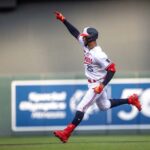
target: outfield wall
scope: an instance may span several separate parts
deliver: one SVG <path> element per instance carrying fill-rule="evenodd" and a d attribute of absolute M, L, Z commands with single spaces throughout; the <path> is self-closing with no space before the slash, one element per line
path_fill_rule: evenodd
<path fill-rule="evenodd" d="M 72 75 L 68 76 L 64 75 L 57 76 L 51 75 L 34 75 L 32 76 L 14 76 L 0 77 L 0 113 L 0 136 L 22 135 L 31 134 L 31 135 L 38 134 L 47 134 L 54 129 L 58 128 L 62 128 L 72 119 L 75 110 L 71 108 L 70 99 L 74 96 L 78 97 L 77 101 L 72 102 L 72 107 L 80 100 L 87 88 L 86 81 L 82 76 L 78 75 Z M 125 106 L 118 108 L 111 110 L 113 111 L 103 112 L 99 113 L 99 112 L 95 106 L 90 109 L 87 116 L 88 120 L 85 120 L 77 130 L 84 130 L 93 131 L 99 131 L 104 132 L 104 134 L 114 131 L 120 132 L 121 131 L 127 130 L 131 131 L 131 129 L 135 130 L 135 133 L 141 133 L 146 131 L 150 129 L 150 122 L 149 102 L 150 98 L 148 96 L 150 84 L 149 83 L 150 78 L 148 78 L 148 75 L 145 76 L 143 75 L 142 79 L 140 74 L 136 74 L 136 78 L 134 77 L 135 75 L 130 76 L 129 80 L 123 78 L 118 81 L 118 77 L 112 81 L 110 90 L 115 90 L 110 95 L 114 97 L 124 97 L 129 92 L 135 92 L 141 96 L 142 102 L 144 102 L 144 109 L 140 114 L 133 108 L 128 108 Z M 19 119 L 14 128 L 13 124 L 14 120 L 12 112 L 13 108 L 15 110 L 12 106 L 12 98 L 14 103 L 11 85 L 16 86 L 20 81 L 25 85 L 29 85 L 24 87 L 17 87 L 15 93 L 17 95 L 15 101 L 17 100 L 18 102 L 15 103 L 17 107 L 15 108 L 19 108 L 19 101 L 23 101 L 28 101 L 27 96 L 33 92 L 42 93 L 42 94 L 47 92 L 52 94 L 56 93 L 65 98 L 63 99 L 60 98 L 61 101 L 66 101 L 66 108 L 65 112 L 68 117 L 64 118 L 62 113 L 62 118 L 56 117 L 58 119 L 52 118 L 50 120 L 44 119 L 37 122 L 32 118 L 30 118 L 31 112 L 25 110 L 21 111 L 16 109 L 16 115 Z M 119 113 L 122 113 L 122 117 L 126 117 L 127 121 L 122 120 L 117 117 Z M 64 96 L 62 92 L 66 92 L 67 97 Z M 23 131 L 21 126 L 27 127 Z M 37 83 L 42 83 L 43 87 L 42 87 Z M 33 115 L 38 116 L 39 112 Z M 53 87 L 56 83 L 57 86 Z M 64 108 L 64 104 L 63 106 L 60 108 Z M 91 124 L 93 126 L 87 126 Z M 34 87 L 29 87 L 32 85 Z M 37 85 L 40 87 L 35 87 Z M 27 109 L 26 107 L 22 109 Z M 52 111 L 51 109 L 47 111 Z M 56 110 L 54 111 L 58 114 Z M 23 91 L 27 91 L 26 93 Z M 32 128 L 29 127 L 32 126 Z"/>

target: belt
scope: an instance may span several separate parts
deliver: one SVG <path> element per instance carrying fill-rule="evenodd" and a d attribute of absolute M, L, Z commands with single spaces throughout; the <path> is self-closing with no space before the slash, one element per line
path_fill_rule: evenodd
<path fill-rule="evenodd" d="M 95 83 L 97 81 L 93 79 L 88 79 L 88 82 L 91 83 Z"/>

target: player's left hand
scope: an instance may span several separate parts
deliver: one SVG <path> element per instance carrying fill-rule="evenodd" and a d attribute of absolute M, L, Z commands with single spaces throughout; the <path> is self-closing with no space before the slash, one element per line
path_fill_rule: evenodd
<path fill-rule="evenodd" d="M 63 15 L 64 14 L 59 13 L 61 12 L 55 11 L 55 15 L 57 19 L 63 22 L 64 22 L 65 18 Z"/>
<path fill-rule="evenodd" d="M 93 88 L 93 89 L 96 94 L 100 94 L 102 91 L 104 87 L 104 86 L 101 82 L 97 87 Z"/>

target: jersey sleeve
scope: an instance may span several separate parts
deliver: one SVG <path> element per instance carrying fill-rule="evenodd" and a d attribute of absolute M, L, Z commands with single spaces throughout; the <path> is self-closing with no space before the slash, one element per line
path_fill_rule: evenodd
<path fill-rule="evenodd" d="M 68 21 L 67 21 L 65 18 L 64 23 L 70 33 L 77 39 L 80 34 L 79 30 Z"/>
<path fill-rule="evenodd" d="M 78 40 L 81 46 L 84 46 L 83 36 L 81 34 L 78 36 Z"/>
<path fill-rule="evenodd" d="M 103 52 L 99 53 L 96 53 L 95 57 L 96 61 L 100 67 L 101 68 L 107 70 L 107 69 L 112 63 L 113 62 L 109 59 L 108 59 L 107 55 Z"/>

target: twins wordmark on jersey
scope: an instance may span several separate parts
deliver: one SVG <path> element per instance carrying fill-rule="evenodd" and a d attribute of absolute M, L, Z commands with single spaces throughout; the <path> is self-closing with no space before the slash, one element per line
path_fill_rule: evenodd
<path fill-rule="evenodd" d="M 84 64 L 92 64 L 92 57 L 90 53 L 86 53 L 88 54 L 85 54 L 84 59 Z"/>

